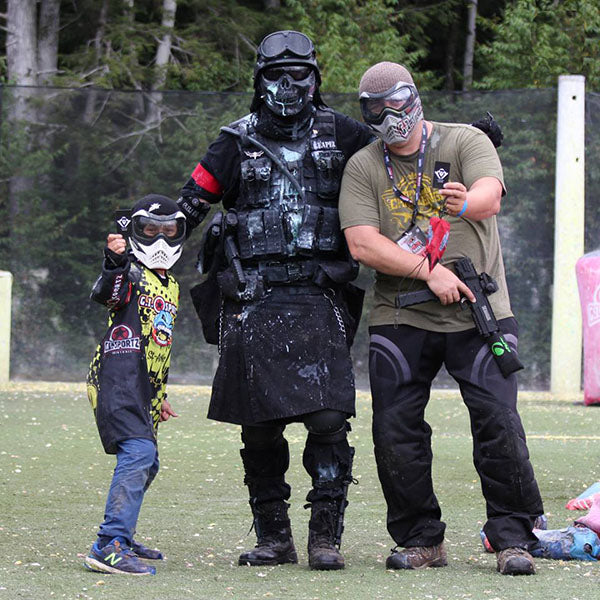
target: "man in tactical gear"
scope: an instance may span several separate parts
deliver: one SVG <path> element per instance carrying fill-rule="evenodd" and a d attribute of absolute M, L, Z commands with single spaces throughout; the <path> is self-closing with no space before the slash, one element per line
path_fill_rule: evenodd
<path fill-rule="evenodd" d="M 339 551 L 353 454 L 347 440 L 348 418 L 355 415 L 355 389 L 349 350 L 360 315 L 363 294 L 349 283 L 357 274 L 357 264 L 350 256 L 339 226 L 337 203 L 342 172 L 348 158 L 372 139 L 367 127 L 325 106 L 319 92 L 321 80 L 312 41 L 296 31 L 278 31 L 265 37 L 258 48 L 251 113 L 221 130 L 185 185 L 178 203 L 191 229 L 197 226 L 208 212 L 210 203 L 222 202 L 227 214 L 218 213 L 205 231 L 202 262 L 210 277 L 196 289 L 205 336 L 219 345 L 220 359 L 213 386 L 208 418 L 242 425 L 241 453 L 258 542 L 255 548 L 240 555 L 239 565 L 271 565 L 297 562 L 287 509 L 291 490 L 284 477 L 289 465 L 288 443 L 282 433 L 289 422 L 304 422 L 308 435 L 302 461 L 313 482 L 307 500 L 311 509 L 308 547 L 310 568 L 324 570 L 343 569 L 345 561 Z"/>

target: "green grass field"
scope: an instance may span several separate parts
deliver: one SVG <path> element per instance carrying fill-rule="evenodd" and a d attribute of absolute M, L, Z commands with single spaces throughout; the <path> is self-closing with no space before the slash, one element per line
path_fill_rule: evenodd
<path fill-rule="evenodd" d="M 477 600 L 590 599 L 600 594 L 600 564 L 539 560 L 536 577 L 502 577 L 495 572 L 495 556 L 483 553 L 478 533 L 486 512 L 471 458 L 471 442 L 466 410 L 456 393 L 434 392 L 427 414 L 434 431 L 434 474 L 437 492 L 447 525 L 448 568 L 408 572 L 386 572 L 384 562 L 393 544 L 386 531 L 384 502 L 377 479 L 372 450 L 369 395 L 361 392 L 350 441 L 356 448 L 354 473 L 360 484 L 351 488 L 343 546 L 347 567 L 341 572 L 311 572 L 306 565 L 307 512 L 302 507 L 310 484 L 300 462 L 305 434 L 301 425 L 292 425 L 287 430 L 292 456 L 289 480 L 293 488 L 291 515 L 301 564 L 281 567 L 252 568 L 236 566 L 239 552 L 254 543 L 253 533 L 247 536 L 251 523 L 239 454 L 239 428 L 205 419 L 209 388 L 176 386 L 170 388 L 170 401 L 182 416 L 160 427 L 161 472 L 147 495 L 138 525 L 138 538 L 161 549 L 169 559 L 159 564 L 157 577 L 134 578 L 88 572 L 81 566 L 100 522 L 115 459 L 102 452 L 83 385 L 32 383 L 13 383 L 0 389 L 0 599 L 84 598 L 201 599 L 235 598 L 240 599 L 376 599 L 398 598 L 404 600 L 472 598 Z M 555 401 L 543 394 L 521 394 L 520 408 L 551 529 L 569 525 L 577 515 L 564 509 L 564 503 L 600 478 L 598 410 Z"/>

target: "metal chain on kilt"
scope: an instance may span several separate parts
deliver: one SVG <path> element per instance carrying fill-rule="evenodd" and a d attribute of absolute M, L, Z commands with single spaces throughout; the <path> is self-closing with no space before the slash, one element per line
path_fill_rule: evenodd
<path fill-rule="evenodd" d="M 339 309 L 335 303 L 333 297 L 327 292 L 331 292 L 331 294 L 334 294 L 334 291 L 330 289 L 325 292 L 325 296 L 329 301 L 333 309 L 337 322 L 338 322 L 339 328 L 343 335 L 345 340 L 347 340 L 346 330 L 343 319 L 341 313 Z"/>
<path fill-rule="evenodd" d="M 224 306 L 224 302 L 221 301 L 219 314 L 218 335 L 218 342 L 217 344 L 219 357 L 221 354 L 222 346 L 223 324 Z"/>

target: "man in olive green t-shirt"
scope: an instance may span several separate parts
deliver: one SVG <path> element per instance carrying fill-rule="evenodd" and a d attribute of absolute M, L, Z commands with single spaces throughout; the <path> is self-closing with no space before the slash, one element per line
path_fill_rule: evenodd
<path fill-rule="evenodd" d="M 374 305 L 370 315 L 370 379 L 373 401 L 373 434 L 378 472 L 388 508 L 388 530 L 401 550 L 392 552 L 386 563 L 387 568 L 406 569 L 441 566 L 448 564 L 443 542 L 445 529 L 431 479 L 431 427 L 423 420 L 432 382 L 443 363 L 458 385 L 470 415 L 474 446 L 474 460 L 487 506 L 487 521 L 483 529 L 497 554 L 497 569 L 504 574 L 532 574 L 536 570 L 528 550 L 538 541 L 532 532 L 535 519 L 544 512 L 517 409 L 517 375 L 503 377 L 485 341 L 475 329 L 470 311 L 460 310 L 459 299 L 476 300 L 470 290 L 453 272 L 451 263 L 468 256 L 478 272 L 486 272 L 497 281 L 499 290 L 488 297 L 503 335 L 514 353 L 517 345 L 517 325 L 511 311 L 496 220 L 504 190 L 502 168 L 493 144 L 483 132 L 472 126 L 424 121 L 420 97 L 409 72 L 401 65 L 384 61 L 367 70 L 360 81 L 359 94 L 363 118 L 380 139 L 351 156 L 345 169 L 340 196 L 340 219 L 353 257 L 376 270 Z M 443 260 L 431 269 L 423 251 L 431 217 L 446 217 L 451 227 Z M 398 291 L 429 288 L 439 299 L 399 310 L 394 304 Z"/>

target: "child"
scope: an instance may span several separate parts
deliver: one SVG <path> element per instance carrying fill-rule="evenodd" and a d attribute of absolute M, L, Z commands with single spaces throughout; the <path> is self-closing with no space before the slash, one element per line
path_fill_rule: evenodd
<path fill-rule="evenodd" d="M 173 323 L 176 317 L 179 297 L 179 285 L 167 270 L 180 258 L 186 230 L 185 218 L 174 201 L 166 197 L 153 194 L 140 199 L 132 209 L 131 253 L 126 252 L 126 240 L 119 234 L 108 234 L 102 273 L 93 287 L 91 298 L 110 309 L 108 329 L 96 351 L 87 377 L 87 390 L 105 453 L 116 454 L 117 462 L 107 499 L 104 520 L 84 565 L 94 571 L 135 575 L 154 575 L 157 570 L 139 559 L 162 559 L 162 554 L 134 541 L 133 537 L 144 494 L 158 472 L 159 464 L 156 438 L 158 423 L 177 416 L 168 402 L 165 390 L 170 360 Z"/>

